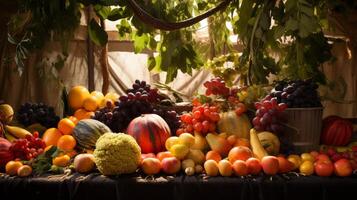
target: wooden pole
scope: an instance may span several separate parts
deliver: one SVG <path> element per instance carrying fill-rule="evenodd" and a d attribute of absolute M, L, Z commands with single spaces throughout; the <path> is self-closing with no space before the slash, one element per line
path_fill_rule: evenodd
<path fill-rule="evenodd" d="M 93 91 L 95 90 L 94 75 L 94 45 L 89 36 L 89 34 L 88 33 L 87 40 L 87 56 L 88 74 L 88 87 L 89 91 Z M 87 14 L 87 26 L 89 25 L 90 21 L 92 18 L 93 7 L 91 5 L 89 6 L 88 6 L 86 10 Z"/>
<path fill-rule="evenodd" d="M 103 84 L 102 87 L 102 93 L 105 94 L 108 92 L 109 84 L 109 78 L 108 61 L 108 41 L 104 47 L 102 48 L 101 52 L 100 63 L 102 71 Z M 104 31 L 105 29 L 105 24 L 104 20 L 100 19 L 101 28 L 102 27 Z"/>

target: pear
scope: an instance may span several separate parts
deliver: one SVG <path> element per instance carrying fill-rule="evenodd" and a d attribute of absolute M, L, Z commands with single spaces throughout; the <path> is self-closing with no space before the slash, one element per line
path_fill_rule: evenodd
<path fill-rule="evenodd" d="M 232 147 L 226 139 L 220 136 L 215 134 L 209 133 L 208 135 L 207 133 L 206 139 L 211 149 L 218 152 L 221 156 L 225 157 L 228 153 L 229 151 Z"/>

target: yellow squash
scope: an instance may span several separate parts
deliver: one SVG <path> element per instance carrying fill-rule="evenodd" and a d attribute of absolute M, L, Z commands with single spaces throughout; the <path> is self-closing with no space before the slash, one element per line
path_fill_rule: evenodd
<path fill-rule="evenodd" d="M 235 112 L 233 111 L 229 111 L 220 114 L 220 119 L 218 123 L 218 128 L 221 134 L 223 131 L 229 135 L 236 135 L 240 138 L 244 138 L 249 139 L 249 131 L 251 128 L 251 124 L 248 117 L 244 114 L 240 115 L 242 116 L 237 116 Z"/>

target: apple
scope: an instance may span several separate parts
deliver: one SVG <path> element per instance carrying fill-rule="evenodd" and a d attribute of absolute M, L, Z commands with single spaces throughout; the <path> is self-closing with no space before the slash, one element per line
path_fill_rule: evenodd
<path fill-rule="evenodd" d="M 316 161 L 317 159 L 318 154 L 319 156 L 319 152 L 315 151 L 311 151 L 310 153 L 315 159 Z"/>
<path fill-rule="evenodd" d="M 314 163 L 314 167 L 315 173 L 319 176 L 327 177 L 332 175 L 334 171 L 334 166 L 332 162 L 330 161 L 322 160 L 320 160 Z"/>
<path fill-rule="evenodd" d="M 317 161 L 321 160 L 325 160 L 330 161 L 330 159 L 328 155 L 323 153 L 320 153 L 317 157 Z"/>
<path fill-rule="evenodd" d="M 94 170 L 95 168 L 94 156 L 91 154 L 85 153 L 87 154 L 78 154 L 74 159 L 74 167 L 77 172 L 82 173 L 88 173 Z"/>
<path fill-rule="evenodd" d="M 146 158 L 156 158 L 155 154 L 153 153 L 149 153 L 145 154 L 141 154 L 141 160 L 144 160 Z"/>
<path fill-rule="evenodd" d="M 293 170 L 294 166 L 294 164 L 290 161 L 285 158 L 286 157 L 278 156 L 277 158 L 279 162 L 279 173 L 286 173 Z"/>
<path fill-rule="evenodd" d="M 175 174 L 180 171 L 181 167 L 181 162 L 175 157 L 171 157 L 167 158 L 164 158 L 161 162 L 162 170 L 167 174 L 171 174 L 169 175 Z"/>
<path fill-rule="evenodd" d="M 265 174 L 270 175 L 274 175 L 278 173 L 279 169 L 279 160 L 274 156 L 265 156 L 261 161 L 262 168 Z"/>
<path fill-rule="evenodd" d="M 343 176 L 341 177 L 349 176 L 351 175 L 353 170 L 352 167 L 351 163 L 346 159 L 344 158 L 339 160 L 334 163 L 334 171 L 337 176 Z"/>
<path fill-rule="evenodd" d="M 254 175 L 256 175 L 260 173 L 262 169 L 262 167 L 259 160 L 256 158 L 253 157 L 246 160 L 246 164 L 248 168 L 248 173 Z"/>

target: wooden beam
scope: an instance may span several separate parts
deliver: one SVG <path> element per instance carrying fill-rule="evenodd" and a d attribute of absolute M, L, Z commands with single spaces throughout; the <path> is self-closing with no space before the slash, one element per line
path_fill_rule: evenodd
<path fill-rule="evenodd" d="M 89 36 L 89 34 L 87 34 L 87 39 L 86 37 L 87 45 L 87 56 L 88 74 L 88 87 L 89 91 L 93 91 L 95 90 L 94 75 L 94 45 Z M 92 11 L 93 13 L 93 8 L 91 5 L 86 8 L 87 20 L 87 24 L 89 24 L 91 19 L 93 18 Z"/>

